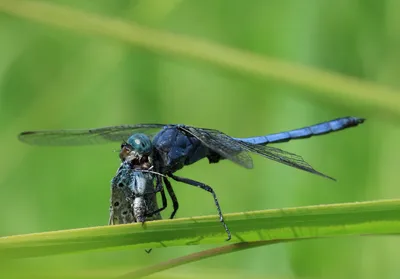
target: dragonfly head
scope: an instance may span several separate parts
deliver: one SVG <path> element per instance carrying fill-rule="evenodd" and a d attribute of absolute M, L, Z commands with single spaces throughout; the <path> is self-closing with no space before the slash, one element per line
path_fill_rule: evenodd
<path fill-rule="evenodd" d="M 122 143 L 120 153 L 120 159 L 123 161 L 127 160 L 130 161 L 137 160 L 142 161 L 142 158 L 147 158 L 151 155 L 152 151 L 152 143 L 150 139 L 147 135 L 138 133 L 131 136 L 130 136 L 126 142 Z"/>
<path fill-rule="evenodd" d="M 152 150 L 152 143 L 150 139 L 147 135 L 139 133 L 135 134 L 134 134 L 128 138 L 127 143 L 131 146 L 133 151 L 134 151 L 138 154 L 143 156 L 147 156 L 151 154 Z"/>

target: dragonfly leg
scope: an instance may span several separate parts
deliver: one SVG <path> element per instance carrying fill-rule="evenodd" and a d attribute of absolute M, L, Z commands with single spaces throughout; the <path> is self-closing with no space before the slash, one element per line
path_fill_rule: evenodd
<path fill-rule="evenodd" d="M 160 176 L 157 176 L 157 183 L 155 189 L 156 190 L 152 193 L 157 193 L 162 191 L 163 190 L 163 186 Z"/>
<path fill-rule="evenodd" d="M 164 182 L 166 186 L 168 192 L 171 198 L 173 205 L 173 212 L 171 214 L 170 219 L 173 219 L 179 207 L 179 204 L 173 189 L 171 184 L 167 178 L 165 177 L 163 177 Z"/>
<path fill-rule="evenodd" d="M 157 177 L 157 182 L 156 189 L 155 193 L 157 193 L 159 188 L 160 188 L 159 192 L 161 193 L 162 201 L 162 207 L 152 212 L 147 214 L 147 217 L 150 217 L 166 209 L 167 205 L 167 201 L 164 189 L 162 183 L 161 178 Z"/>
<path fill-rule="evenodd" d="M 202 189 L 209 192 L 213 195 L 214 201 L 217 208 L 220 219 L 220 221 L 223 225 L 228 236 L 227 241 L 231 239 L 231 234 L 224 220 L 220 206 L 216 195 L 213 189 L 209 186 L 203 183 L 193 180 L 186 178 L 176 176 L 170 173 L 169 176 L 175 180 L 179 182 L 185 183 Z"/>
<path fill-rule="evenodd" d="M 162 208 L 159 209 L 148 215 L 151 216 L 163 210 L 167 207 L 167 201 L 164 189 L 163 190 L 161 179 L 160 181 L 158 177 L 157 180 L 157 184 L 155 193 L 160 192 L 161 192 L 162 200 L 162 204 L 163 204 Z M 171 184 L 167 180 L 166 186 L 173 202 L 174 208 L 174 215 L 178 206 L 178 205 L 174 192 L 173 192 Z M 148 255 L 152 250 L 153 249 L 149 249 L 144 251 L 147 253 Z M 171 220 L 173 216 L 173 215 L 171 215 Z M 175 207 L 176 205 L 176 209 L 175 211 Z M 170 191 L 171 189 L 172 191 L 172 192 Z M 161 189 L 160 187 L 161 185 Z"/>

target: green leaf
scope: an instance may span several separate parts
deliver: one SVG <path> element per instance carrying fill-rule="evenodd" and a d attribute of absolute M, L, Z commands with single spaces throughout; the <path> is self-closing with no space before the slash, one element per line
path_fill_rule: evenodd
<path fill-rule="evenodd" d="M 167 220 L 147 222 L 143 228 L 141 224 L 134 224 L 98 227 L 13 236 L 0 238 L 0 256 L 7 258 L 24 258 L 101 249 L 142 248 L 154 248 L 174 246 L 225 243 L 226 234 L 216 215 L 172 220 Z M 333 236 L 369 234 L 395 234 L 400 233 L 400 200 L 383 200 L 379 201 L 324 205 L 227 214 L 225 218 L 232 233 L 232 240 L 228 243 L 234 243 L 264 240 L 291 239 L 298 239 Z"/>

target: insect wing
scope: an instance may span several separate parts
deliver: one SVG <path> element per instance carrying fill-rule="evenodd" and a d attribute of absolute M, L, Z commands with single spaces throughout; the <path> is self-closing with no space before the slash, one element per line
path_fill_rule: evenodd
<path fill-rule="evenodd" d="M 188 126 L 184 126 L 183 128 L 185 132 L 190 133 L 204 143 L 207 147 L 221 155 L 221 156 L 247 168 L 252 168 L 253 166 L 251 158 L 248 153 L 249 152 L 257 154 L 274 161 L 299 169 L 334 180 L 335 179 L 316 170 L 300 156 L 280 149 L 269 146 L 259 145 L 244 142 L 233 138 L 217 130 L 198 128 Z"/>
<path fill-rule="evenodd" d="M 257 145 L 240 141 L 241 146 L 245 149 L 256 154 L 260 155 L 264 157 L 283 164 L 299 169 L 327 178 L 334 180 L 335 179 L 316 170 L 300 156 L 274 147 L 261 145 Z"/>
<path fill-rule="evenodd" d="M 136 222 L 134 216 L 132 207 L 133 193 L 129 186 L 132 181 L 131 175 L 131 171 L 128 164 L 121 164 L 121 165 L 111 183 L 110 211 L 110 218 L 109 223 L 114 224 L 124 224 Z"/>
<path fill-rule="evenodd" d="M 120 142 L 125 140 L 134 133 L 144 133 L 152 137 L 162 128 L 167 125 L 163 124 L 139 124 L 135 125 L 127 125 L 113 126 L 91 129 L 63 130 L 54 130 L 30 131 L 22 132 L 19 136 L 19 140 L 27 144 L 45 146 L 72 146 L 81 145 L 102 144 L 115 141 Z"/>
<path fill-rule="evenodd" d="M 253 166 L 253 161 L 249 155 L 237 141 L 225 134 L 217 130 L 198 128 L 193 127 L 189 126 L 181 126 L 181 130 L 192 135 L 201 141 L 207 147 L 220 155 L 224 158 L 228 159 L 246 168 L 251 169 Z"/>

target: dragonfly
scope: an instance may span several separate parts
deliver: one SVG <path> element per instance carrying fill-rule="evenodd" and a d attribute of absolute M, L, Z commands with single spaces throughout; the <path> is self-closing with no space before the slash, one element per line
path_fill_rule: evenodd
<path fill-rule="evenodd" d="M 179 204 L 168 178 L 199 188 L 211 193 L 221 222 L 227 234 L 227 240 L 231 240 L 231 234 L 225 221 L 215 192 L 212 187 L 201 182 L 187 178 L 176 176 L 175 172 L 202 159 L 208 158 L 209 163 L 217 163 L 222 160 L 229 160 L 242 167 L 249 169 L 253 168 L 253 162 L 250 154 L 256 154 L 276 162 L 283 164 L 329 179 L 336 179 L 316 170 L 299 155 L 270 146 L 269 144 L 285 142 L 296 139 L 301 139 L 333 132 L 356 126 L 363 123 L 366 119 L 348 116 L 293 130 L 261 136 L 244 138 L 236 138 L 214 129 L 196 127 L 182 124 L 142 124 L 113 126 L 90 129 L 26 131 L 18 135 L 21 141 L 29 144 L 43 146 L 67 146 L 97 144 L 113 142 L 122 142 L 119 155 L 122 162 L 128 161 L 132 169 L 138 169 L 152 167 L 154 171 L 163 175 L 162 179 L 173 203 L 173 209 L 170 218 L 174 217 L 179 207 Z"/>

